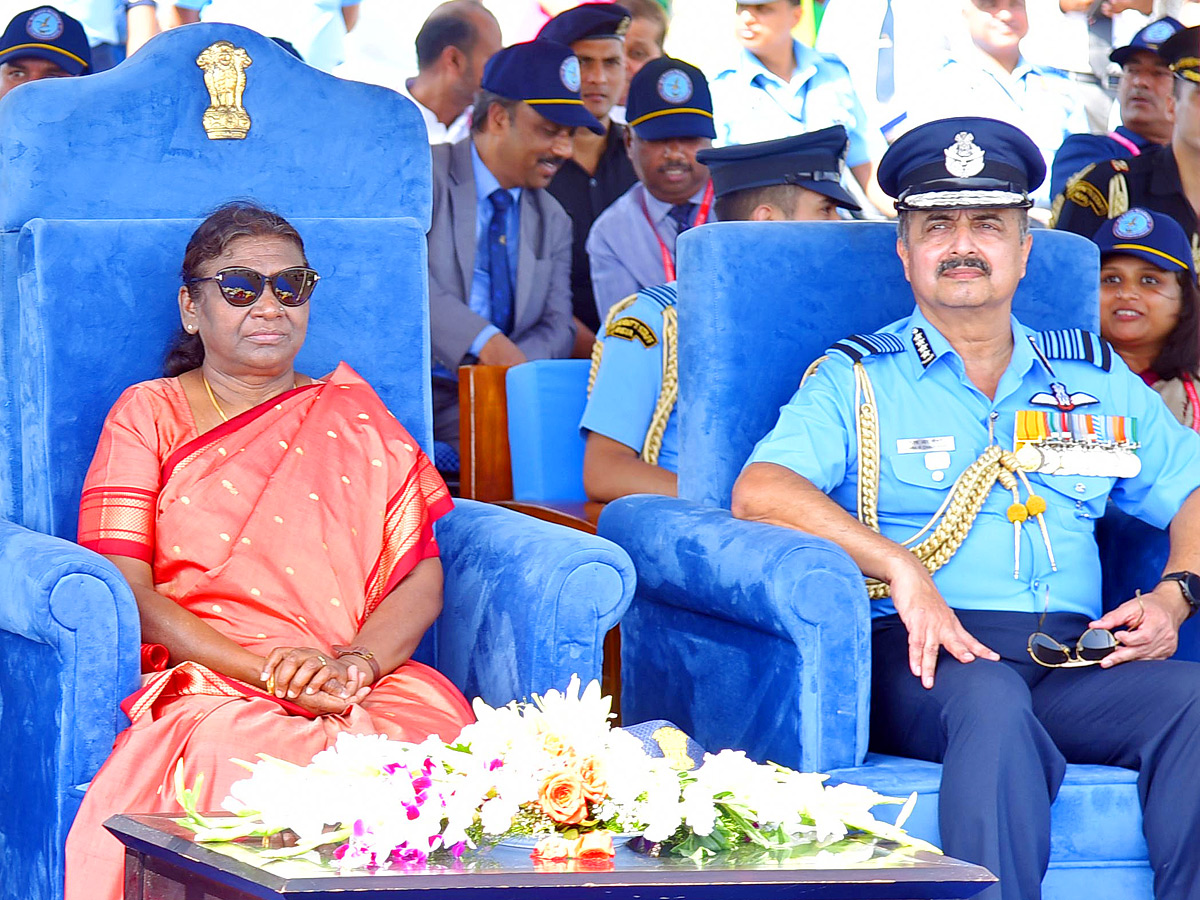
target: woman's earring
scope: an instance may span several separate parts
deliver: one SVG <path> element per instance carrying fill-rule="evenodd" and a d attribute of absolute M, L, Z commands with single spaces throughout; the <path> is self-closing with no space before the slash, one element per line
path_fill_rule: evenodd
<path fill-rule="evenodd" d="M 190 334 L 195 334 L 196 330 L 196 326 L 188 324 L 190 325 L 185 325 L 185 330 Z"/>

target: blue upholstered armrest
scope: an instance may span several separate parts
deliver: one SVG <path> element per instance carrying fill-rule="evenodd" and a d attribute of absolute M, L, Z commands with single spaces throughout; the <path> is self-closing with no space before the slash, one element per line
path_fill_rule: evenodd
<path fill-rule="evenodd" d="M 444 608 L 437 629 L 434 664 L 469 697 L 479 696 L 492 705 L 565 686 L 575 672 L 584 682 L 600 676 L 604 635 L 623 615 L 633 597 L 634 569 L 626 553 L 607 540 L 498 507 L 467 500 L 456 500 L 456 508 L 436 525 L 445 577 Z"/>
<path fill-rule="evenodd" d="M 133 595 L 124 580 L 106 560 L 76 545 L 0 520 L 0 781 L 5 797 L 0 806 L 0 865 L 7 897 L 57 897 L 61 889 L 63 843 L 83 792 L 79 788 L 90 780 L 108 755 L 117 732 L 127 724 L 118 704 L 138 687 L 140 624 Z"/>
<path fill-rule="evenodd" d="M 639 495 L 609 503 L 599 519 L 599 532 L 628 550 L 639 576 L 635 600 L 622 622 L 622 713 L 627 722 L 665 717 L 694 734 L 703 746 L 743 748 L 753 757 L 814 771 L 860 764 L 866 751 L 870 670 L 870 620 L 862 576 L 847 555 L 829 541 L 779 527 L 736 520 L 727 510 L 698 506 L 679 499 Z"/>

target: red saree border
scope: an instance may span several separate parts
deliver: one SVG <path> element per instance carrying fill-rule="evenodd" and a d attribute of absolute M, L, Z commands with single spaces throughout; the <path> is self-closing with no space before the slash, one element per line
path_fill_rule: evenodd
<path fill-rule="evenodd" d="M 161 469 L 160 483 L 165 485 L 177 469 L 190 458 L 202 452 L 214 443 L 228 436 L 266 414 L 283 400 L 289 400 L 309 390 L 325 387 L 327 382 L 314 382 L 307 385 L 295 387 L 240 414 L 184 444 L 168 457 Z"/>
<path fill-rule="evenodd" d="M 260 698 L 269 700 L 280 706 L 290 715 L 296 715 L 311 719 L 319 718 L 316 714 L 293 702 L 256 689 L 245 683 L 213 671 L 197 663 L 188 661 L 156 674 L 140 689 L 127 697 L 121 704 L 121 709 L 134 723 L 148 712 L 173 682 L 181 682 L 177 692 L 178 696 L 195 695 L 244 699 Z"/>

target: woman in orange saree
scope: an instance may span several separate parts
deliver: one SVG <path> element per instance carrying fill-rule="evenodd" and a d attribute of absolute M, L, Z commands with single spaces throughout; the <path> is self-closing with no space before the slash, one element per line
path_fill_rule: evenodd
<path fill-rule="evenodd" d="M 345 731 L 418 741 L 433 733 L 449 741 L 473 718 L 464 697 L 441 674 L 408 658 L 440 607 L 441 570 L 431 525 L 453 505 L 445 486 L 427 458 L 366 382 L 344 364 L 322 382 L 289 373 L 285 389 L 229 418 L 213 389 L 236 411 L 239 394 L 222 381 L 221 331 L 200 319 L 205 356 L 202 368 L 129 387 L 109 414 L 83 491 L 79 542 L 113 560 L 132 583 L 142 618 L 144 639 L 165 644 L 173 667 L 153 675 L 122 705 L 132 720 L 88 790 L 67 842 L 66 900 L 115 900 L 121 896 L 123 848 L 100 826 L 112 813 L 176 811 L 172 774 L 181 759 L 188 784 L 205 772 L 200 808 L 216 808 L 245 771 L 229 761 L 263 752 L 303 765 Z M 261 335 L 304 331 L 293 308 L 275 302 L 261 286 L 226 343 L 249 347 L 226 355 L 259 353 L 264 343 L 279 357 L 295 357 Z M 254 252 L 244 231 L 210 265 L 272 260 Z M 217 295 L 203 300 L 222 316 L 234 316 Z M 278 283 L 270 294 L 286 296 Z"/>

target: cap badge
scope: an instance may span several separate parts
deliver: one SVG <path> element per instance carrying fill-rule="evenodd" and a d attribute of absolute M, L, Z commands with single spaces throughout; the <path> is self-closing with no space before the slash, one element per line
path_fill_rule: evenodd
<path fill-rule="evenodd" d="M 984 169 L 984 151 L 974 143 L 974 135 L 969 132 L 960 132 L 955 135 L 955 143 L 944 150 L 945 158 L 945 167 L 950 174 L 956 177 L 973 177 Z"/>
<path fill-rule="evenodd" d="M 1147 211 L 1140 209 L 1134 209 L 1121 214 L 1116 220 L 1113 227 L 1113 236 L 1124 239 L 1134 239 L 1144 237 L 1152 232 L 1154 225 L 1153 218 Z"/>
<path fill-rule="evenodd" d="M 580 65 L 577 57 L 573 55 L 564 59 L 560 67 L 560 79 L 564 87 L 569 91 L 573 93 L 578 93 L 581 86 L 581 82 Z"/>
<path fill-rule="evenodd" d="M 44 41 L 56 39 L 62 35 L 64 30 L 63 19 L 55 9 L 44 7 L 36 10 L 29 16 L 25 29 L 30 36 Z"/>
<path fill-rule="evenodd" d="M 679 105 L 690 99 L 693 93 L 693 85 L 690 77 L 682 70 L 673 68 L 666 71 L 659 78 L 657 84 L 657 90 L 660 97 L 665 101 L 674 105 Z"/>
<path fill-rule="evenodd" d="M 1164 41 L 1173 36 L 1175 30 L 1169 22 L 1164 21 L 1160 21 L 1152 24 L 1146 28 L 1142 35 L 1143 41 L 1149 45 L 1155 45 Z"/>

